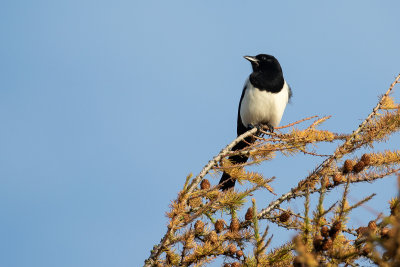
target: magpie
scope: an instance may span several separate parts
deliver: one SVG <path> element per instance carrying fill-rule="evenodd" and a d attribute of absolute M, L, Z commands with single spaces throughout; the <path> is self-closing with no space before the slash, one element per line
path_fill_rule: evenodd
<path fill-rule="evenodd" d="M 243 56 L 251 63 L 253 71 L 245 82 L 240 99 L 238 110 L 237 123 L 237 136 L 238 136 L 255 127 L 259 128 L 266 125 L 271 132 L 279 125 L 286 106 L 292 95 L 291 88 L 284 79 L 282 69 L 277 59 L 273 56 L 265 54 L 260 54 L 256 56 Z M 225 171 L 219 181 L 220 189 L 224 191 L 234 187 L 235 183 L 235 179 L 230 177 Z M 254 142 L 254 138 L 248 137 L 231 148 L 234 151 L 245 148 L 250 143 Z M 229 156 L 229 160 L 234 164 L 239 164 L 244 163 L 248 160 L 248 156 L 244 155 Z"/>

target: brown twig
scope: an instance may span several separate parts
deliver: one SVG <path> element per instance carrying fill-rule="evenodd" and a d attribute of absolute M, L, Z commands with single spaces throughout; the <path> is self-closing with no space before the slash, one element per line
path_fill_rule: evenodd
<path fill-rule="evenodd" d="M 308 117 L 298 121 L 282 126 L 276 127 L 273 129 L 282 129 L 287 128 L 300 123 L 314 118 L 319 117 L 316 115 L 314 116 Z"/>

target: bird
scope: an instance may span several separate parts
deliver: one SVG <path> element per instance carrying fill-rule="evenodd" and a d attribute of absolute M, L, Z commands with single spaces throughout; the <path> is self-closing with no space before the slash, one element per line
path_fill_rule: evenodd
<path fill-rule="evenodd" d="M 251 64 L 252 68 L 252 72 L 246 80 L 243 88 L 238 107 L 237 124 L 237 136 L 242 134 L 255 127 L 260 130 L 263 126 L 267 126 L 271 133 L 275 129 L 273 128 L 278 126 L 280 122 L 287 104 L 292 96 L 292 90 L 284 78 L 281 66 L 279 62 L 274 56 L 266 54 L 260 54 L 256 56 L 244 56 Z M 220 190 L 225 191 L 235 186 L 235 179 L 231 177 L 228 173 L 224 172 L 219 182 Z M 232 151 L 240 150 L 246 147 L 255 140 L 253 137 L 247 137 L 232 148 Z M 235 155 L 228 158 L 234 164 L 238 164 L 245 163 L 248 159 L 248 155 Z"/>

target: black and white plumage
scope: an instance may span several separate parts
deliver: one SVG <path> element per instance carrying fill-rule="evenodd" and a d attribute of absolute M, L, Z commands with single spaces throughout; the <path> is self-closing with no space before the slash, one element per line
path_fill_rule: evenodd
<path fill-rule="evenodd" d="M 255 57 L 249 56 L 243 57 L 250 61 L 252 65 L 253 71 L 245 83 L 240 100 L 238 109 L 237 126 L 237 135 L 239 136 L 254 127 L 265 125 L 272 131 L 279 125 L 286 106 L 292 95 L 291 89 L 284 79 L 281 67 L 277 59 L 271 55 L 261 54 Z M 230 188 L 234 187 L 235 181 L 228 174 L 224 172 L 219 183 L 222 190 L 226 190 Z M 249 157 L 242 155 L 238 156 L 232 156 L 228 159 L 234 164 L 238 164 L 246 162 Z M 245 148 L 247 144 L 253 142 L 253 138 L 249 137 L 245 139 L 246 142 L 240 142 L 231 150 L 239 150 Z"/>

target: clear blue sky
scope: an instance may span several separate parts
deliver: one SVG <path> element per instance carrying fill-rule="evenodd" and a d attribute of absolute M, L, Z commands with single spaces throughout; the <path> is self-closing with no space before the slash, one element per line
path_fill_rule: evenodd
<path fill-rule="evenodd" d="M 241 57 L 261 53 L 273 54 L 280 60 L 287 80 L 293 88 L 294 96 L 284 115 L 282 125 L 312 115 L 334 115 L 324 126 L 332 131 L 349 132 L 365 117 L 400 70 L 399 1 L 282 1 L 274 3 L 270 1 L 106 1 L 100 0 L 42 1 L 2 1 L 0 16 L 0 266 L 8 267 L 79 266 L 141 266 L 153 245 L 159 241 L 165 231 L 166 220 L 164 215 L 188 173 L 197 173 L 208 160 L 235 137 L 237 106 L 244 81 L 250 72 L 250 64 Z M 273 185 L 278 193 L 284 193 L 322 159 L 303 157 L 287 160 L 278 156 L 277 161 L 266 163 L 261 169 L 266 175 L 279 177 Z M 395 179 L 367 187 L 378 192 L 375 204 L 378 210 L 395 194 Z M 355 224 L 368 221 L 361 212 Z M 352 196 L 361 199 L 364 193 Z"/>

